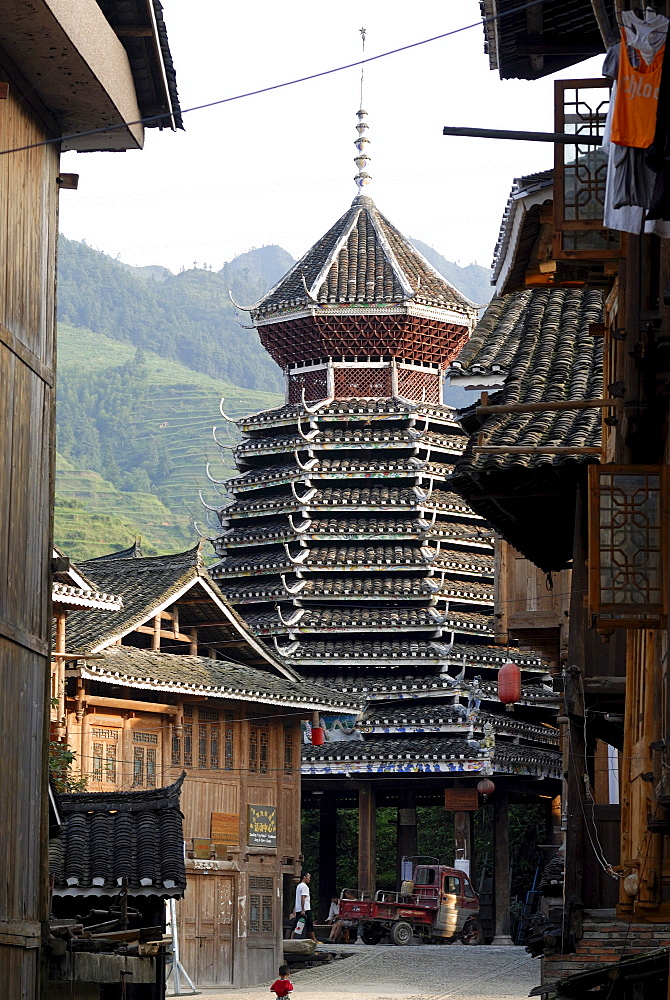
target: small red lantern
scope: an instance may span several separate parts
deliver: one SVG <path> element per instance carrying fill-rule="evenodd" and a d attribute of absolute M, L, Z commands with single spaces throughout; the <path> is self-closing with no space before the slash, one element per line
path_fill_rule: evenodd
<path fill-rule="evenodd" d="M 317 746 L 322 746 L 325 742 L 325 738 L 324 729 L 319 726 L 312 726 L 311 733 L 311 739 L 312 745 Z"/>
<path fill-rule="evenodd" d="M 477 784 L 477 791 L 483 796 L 485 800 L 495 791 L 495 786 L 493 782 L 490 778 L 484 778 Z"/>
<path fill-rule="evenodd" d="M 499 669 L 498 680 L 498 697 L 500 702 L 506 705 L 511 705 L 520 700 L 521 696 L 521 671 L 517 664 L 511 662 L 507 662 Z"/>

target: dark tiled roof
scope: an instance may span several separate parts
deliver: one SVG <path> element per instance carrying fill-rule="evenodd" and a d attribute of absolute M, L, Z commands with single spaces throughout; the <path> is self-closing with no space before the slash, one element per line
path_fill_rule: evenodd
<path fill-rule="evenodd" d="M 602 321 L 603 301 L 602 291 L 593 289 L 537 288 L 512 294 L 492 303 L 467 346 L 452 367 L 452 374 L 487 375 L 498 372 L 504 377 L 504 386 L 496 401 L 505 404 L 571 400 L 601 397 L 603 392 L 602 339 L 589 334 L 589 325 Z M 481 423 L 482 444 L 493 445 L 600 446 L 601 437 L 601 410 L 582 410 L 489 416 Z M 469 471 L 533 466 L 583 460 L 585 456 L 535 454 L 473 453 L 474 434 L 463 456 L 456 464 L 456 479 Z"/>
<path fill-rule="evenodd" d="M 433 734 L 429 736 L 408 735 L 401 739 L 392 736 L 384 737 L 371 736 L 363 740 L 340 741 L 316 746 L 304 744 L 302 748 L 302 774 L 310 774 L 310 765 L 327 763 L 349 765 L 349 769 L 366 770 L 368 765 L 393 763 L 410 771 L 418 764 L 426 763 L 429 769 L 439 770 L 442 763 L 453 762 L 458 770 L 468 770 L 463 765 L 467 762 L 483 764 L 492 759 L 494 772 L 560 777 L 562 757 L 556 752 L 497 742 L 491 759 L 490 753 L 477 747 L 475 742 Z"/>
<path fill-rule="evenodd" d="M 163 8 L 159 0 L 151 0 L 157 38 L 132 34 L 132 29 L 152 27 L 149 5 L 143 0 L 98 0 L 99 5 L 112 27 L 117 31 L 127 53 L 136 90 L 139 106 L 143 116 L 155 116 L 164 112 L 173 117 L 176 128 L 183 128 L 176 82 L 176 76 L 163 15 Z M 170 117 L 146 122 L 146 127 L 171 127 Z"/>
<path fill-rule="evenodd" d="M 339 690 L 363 697 L 369 702 L 412 702 L 418 699 L 452 697 L 458 696 L 467 698 L 468 692 L 465 685 L 461 685 L 458 680 L 445 674 L 419 674 L 418 667 L 424 664 L 418 663 L 411 674 L 403 674 L 388 667 L 382 667 L 373 674 L 335 672 L 331 677 L 320 673 L 319 682 L 335 686 Z M 559 705 L 559 698 L 548 686 L 539 684 L 522 684 L 521 706 L 545 709 L 553 713 Z M 481 685 L 480 692 L 483 701 L 499 704 L 495 683 L 486 682 Z M 408 669 L 406 661 L 399 666 Z"/>
<path fill-rule="evenodd" d="M 546 0 L 542 5 L 542 31 L 552 39 L 569 44 L 577 42 L 583 45 L 578 52 L 561 51 L 560 47 L 548 48 L 548 52 L 538 59 L 519 46 L 519 37 L 524 38 L 530 33 L 525 8 L 514 0 L 480 0 L 480 8 L 484 20 L 485 50 L 488 54 L 491 69 L 497 69 L 502 79 L 516 78 L 534 80 L 559 71 L 583 60 L 586 54 L 604 52 L 604 47 L 590 0 Z M 603 0 L 610 24 L 616 24 L 613 0 Z"/>
<path fill-rule="evenodd" d="M 178 592 L 187 580 L 203 572 L 200 545 L 186 552 L 158 557 L 138 557 L 135 547 L 122 553 L 112 553 L 107 556 L 80 562 L 81 570 L 102 590 L 123 595 L 123 606 L 118 612 L 92 611 L 71 612 L 68 616 L 67 628 L 68 642 L 73 650 L 90 650 L 106 638 L 125 630 L 132 624 L 140 624 L 151 613 L 151 609 L 159 602 Z"/>
<path fill-rule="evenodd" d="M 324 668 L 331 663 L 339 665 L 339 661 L 368 661 L 382 671 L 398 660 L 398 667 L 414 665 L 418 668 L 424 663 L 443 663 L 452 664 L 460 671 L 467 667 L 478 672 L 488 668 L 497 670 L 508 660 L 518 663 L 524 671 L 545 673 L 546 669 L 539 657 L 533 654 L 506 650 L 498 646 L 474 644 L 470 645 L 456 643 L 451 649 L 445 643 L 423 639 L 407 640 L 390 638 L 384 641 L 356 640 L 348 639 L 342 642 L 325 640 L 297 642 L 290 655 L 291 660 L 314 661 Z M 351 678 L 356 682 L 360 675 L 357 671 Z M 342 679 L 338 677 L 336 682 L 339 690 Z"/>
<path fill-rule="evenodd" d="M 415 488 L 406 489 L 383 485 L 378 487 L 355 487 L 318 489 L 308 500 L 298 500 L 290 493 L 280 493 L 251 500 L 238 501 L 223 509 L 222 514 L 224 519 L 249 513 L 287 511 L 292 512 L 304 508 L 314 511 L 336 508 L 376 510 L 380 508 L 411 509 L 420 506 L 426 509 L 459 513 L 472 518 L 474 513 L 458 494 L 435 488 L 426 500 L 421 500 Z M 299 492 L 299 496 L 308 496 L 309 486 L 305 484 L 305 493 Z"/>
<path fill-rule="evenodd" d="M 252 311 L 252 317 L 256 321 L 317 302 L 322 305 L 339 304 L 381 304 L 410 302 L 439 308 L 469 312 L 473 304 L 444 279 L 380 212 L 369 197 L 358 196 L 347 211 L 335 224 L 267 294 Z"/>
<path fill-rule="evenodd" d="M 515 290 L 515 286 L 524 285 L 524 272 L 545 242 L 543 238 L 538 242 L 540 231 L 544 225 L 550 239 L 551 224 L 542 223 L 541 204 L 536 196 L 539 191 L 543 191 L 542 202 L 551 201 L 553 185 L 553 168 L 541 172 L 515 179 L 504 213 L 492 263 L 492 283 L 497 283 L 504 264 L 510 252 L 514 255 L 514 261 L 510 268 L 502 291 Z M 520 221 L 516 218 L 519 212 L 523 213 Z M 530 199 L 533 203 L 525 204 L 525 199 Z"/>
<path fill-rule="evenodd" d="M 457 428 L 453 415 L 453 409 L 445 404 L 419 403 L 412 403 L 400 398 L 350 398 L 335 400 L 318 410 L 318 421 L 336 420 L 340 417 L 355 418 L 359 416 L 364 419 L 373 416 L 377 417 L 387 415 L 395 420 L 399 416 L 403 416 L 423 419 L 427 415 L 433 419 L 449 424 Z M 256 430 L 259 426 L 264 427 L 280 426 L 297 422 L 298 414 L 306 422 L 310 417 L 303 405 L 292 403 L 240 418 L 237 422 L 241 429 Z"/>
<path fill-rule="evenodd" d="M 358 598 L 369 600 L 413 600 L 440 595 L 475 603 L 482 602 L 493 603 L 493 585 L 476 581 L 444 581 L 436 592 L 435 581 L 412 577 L 381 574 L 359 577 L 349 573 L 344 579 L 333 576 L 314 576 L 304 579 L 304 584 L 298 593 L 301 601 L 326 598 L 347 600 Z M 221 591 L 233 602 L 246 601 L 287 599 L 287 592 L 280 580 L 234 580 L 219 583 Z M 297 581 L 292 579 L 288 584 L 293 587 Z"/>
<path fill-rule="evenodd" d="M 63 825 L 60 834 L 49 844 L 49 870 L 54 879 L 54 894 L 59 895 L 117 895 L 121 890 L 121 880 L 127 877 L 130 896 L 155 895 L 166 897 L 182 896 L 186 886 L 183 846 L 182 815 L 178 804 L 183 777 L 168 787 L 148 790 L 63 794 L 58 798 Z"/>
<path fill-rule="evenodd" d="M 360 702 L 350 696 L 344 697 L 334 690 L 307 680 L 292 681 L 263 671 L 222 660 L 212 660 L 206 657 L 185 656 L 126 647 L 112 646 L 105 650 L 103 659 L 89 662 L 81 669 L 82 675 L 95 680 L 152 691 L 205 694 L 212 697 L 300 708 L 336 708 L 343 711 L 357 711 Z"/>
<path fill-rule="evenodd" d="M 406 726 L 414 730 L 423 728 L 428 731 L 441 727 L 473 728 L 476 732 L 481 733 L 486 723 L 491 724 L 495 733 L 522 737 L 530 740 L 557 745 L 559 737 L 558 731 L 554 726 L 534 724 L 506 713 L 501 715 L 491 712 L 477 711 L 470 720 L 466 707 L 460 703 L 450 704 L 435 700 L 422 702 L 406 700 L 398 704 L 375 701 L 366 712 L 364 720 L 356 724 L 357 728 L 366 733 L 373 727 L 377 729 L 387 727 L 396 730 Z"/>
<path fill-rule="evenodd" d="M 294 625 L 287 626 L 282 624 L 276 611 L 246 615 L 246 621 L 257 634 L 277 634 L 286 632 L 331 631 L 336 630 L 340 633 L 351 631 L 390 629 L 406 630 L 421 629 L 435 630 L 440 627 L 461 632 L 472 632 L 489 636 L 493 630 L 493 616 L 455 610 L 442 613 L 436 609 L 412 608 L 397 608 L 390 600 L 388 608 L 374 609 L 357 606 L 333 609 L 313 608 L 303 609 L 304 613 Z"/>

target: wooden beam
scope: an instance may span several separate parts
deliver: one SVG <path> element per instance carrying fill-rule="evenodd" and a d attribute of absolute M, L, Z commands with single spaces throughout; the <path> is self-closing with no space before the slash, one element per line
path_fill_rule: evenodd
<path fill-rule="evenodd" d="M 120 711 L 139 711 L 151 713 L 170 715 L 177 715 L 179 710 L 178 706 L 161 703 L 155 703 L 129 700 L 122 697 L 116 698 L 84 694 L 83 699 L 84 703 L 89 706 L 107 708 L 115 708 Z"/>
<path fill-rule="evenodd" d="M 118 25 L 113 28 L 118 38 L 131 37 L 153 37 L 153 29 L 149 26 L 128 26 Z"/>
<path fill-rule="evenodd" d="M 601 455 L 601 447 L 539 446 L 496 446 L 478 445 L 473 447 L 474 453 L 515 454 L 577 454 L 575 455 L 585 454 Z"/>
<path fill-rule="evenodd" d="M 359 785 L 359 799 L 358 803 L 359 817 L 358 858 L 358 888 L 368 892 L 374 893 L 376 888 L 376 818 L 375 787 L 372 782 L 364 782 Z"/>
<path fill-rule="evenodd" d="M 455 137 L 466 137 L 509 140 L 546 142 L 554 144 L 577 145 L 591 145 L 598 146 L 602 144 L 603 136 L 599 134 L 587 135 L 580 133 L 538 132 L 451 126 L 443 126 L 443 135 Z"/>
<path fill-rule="evenodd" d="M 569 400 L 550 402 L 543 402 L 512 404 L 504 404 L 482 405 L 475 408 L 475 414 L 481 415 L 544 412 L 591 409 L 592 408 L 603 408 L 616 405 L 619 401 L 612 398 L 593 398 L 582 400 Z"/>
<path fill-rule="evenodd" d="M 508 623 L 509 630 L 528 629 L 539 629 L 560 628 L 561 625 L 568 620 L 567 616 L 561 615 L 554 611 L 535 611 L 526 610 L 522 611 L 516 611 L 509 614 Z"/>
<path fill-rule="evenodd" d="M 160 638 L 170 639 L 188 643 L 192 642 L 190 635 L 183 633 L 165 629 L 160 629 L 159 634 Z M 151 626 L 141 625 L 143 626 L 137 626 L 133 631 L 154 636 L 155 634 L 155 629 Z"/>

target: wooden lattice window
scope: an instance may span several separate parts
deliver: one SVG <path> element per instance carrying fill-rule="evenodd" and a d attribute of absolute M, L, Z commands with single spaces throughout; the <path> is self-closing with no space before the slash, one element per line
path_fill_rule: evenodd
<path fill-rule="evenodd" d="M 334 393 L 337 398 L 383 398 L 392 396 L 392 368 L 388 367 L 373 367 L 362 366 L 358 367 L 335 368 L 334 375 Z"/>
<path fill-rule="evenodd" d="M 441 377 L 438 372 L 424 372 L 408 369 L 398 368 L 398 395 L 404 398 L 431 403 L 440 403 Z"/>
<path fill-rule="evenodd" d="M 174 726 L 172 736 L 172 765 L 193 766 L 194 750 L 196 751 L 197 767 L 203 769 L 219 769 L 221 765 L 221 712 L 217 709 L 206 707 L 195 708 L 191 705 L 184 705 L 184 718 L 191 720 L 181 728 Z M 194 748 L 194 738 L 197 744 Z M 230 765 L 232 769 L 232 756 Z"/>
<path fill-rule="evenodd" d="M 294 741 L 293 727 L 289 725 L 284 725 L 284 774 L 289 777 L 293 776 Z"/>
<path fill-rule="evenodd" d="M 260 920 L 261 916 L 260 912 L 261 908 L 261 896 L 258 894 L 250 894 L 249 899 L 250 903 L 249 910 L 249 933 L 260 933 Z"/>
<path fill-rule="evenodd" d="M 607 156 L 599 143 L 556 143 L 554 171 L 554 228 L 557 234 L 554 252 L 557 259 L 576 259 L 597 260 L 617 257 L 619 253 L 619 232 L 604 229 L 603 222 L 607 169 Z M 599 137 L 603 133 L 610 97 L 608 80 L 602 78 L 555 81 L 555 131 L 584 137 Z"/>
<path fill-rule="evenodd" d="M 156 787 L 156 750 L 152 748 L 140 746 L 133 746 L 133 778 L 132 783 L 133 787 L 141 787 L 152 788 Z"/>
<path fill-rule="evenodd" d="M 668 467 L 660 466 L 593 465 L 589 469 L 589 607 L 593 622 L 600 631 L 610 631 L 614 628 L 665 628 L 667 619 Z"/>
<path fill-rule="evenodd" d="M 289 379 L 289 403 L 300 403 L 302 399 L 303 388 L 307 402 L 324 399 L 328 396 L 327 385 L 327 372 L 325 368 L 297 374 L 290 374 Z"/>
<path fill-rule="evenodd" d="M 234 758 L 234 717 L 232 712 L 226 712 L 225 717 L 224 746 L 224 769 L 229 770 L 233 770 Z"/>
<path fill-rule="evenodd" d="M 267 773 L 269 766 L 269 733 L 266 731 L 260 731 L 260 752 L 259 769 L 260 773 Z"/>
<path fill-rule="evenodd" d="M 193 756 L 193 728 L 192 724 L 186 724 L 183 726 L 184 754 L 183 762 L 184 766 L 192 766 Z"/>
<path fill-rule="evenodd" d="M 180 732 L 181 732 L 180 727 L 173 726 L 172 733 L 172 765 L 179 765 L 183 762 L 181 756 L 182 750 L 182 742 Z"/>
<path fill-rule="evenodd" d="M 119 729 L 93 727 L 90 732 L 93 739 L 92 750 L 91 782 L 98 784 L 116 784 L 117 778 L 117 748 L 119 736 Z"/>
<path fill-rule="evenodd" d="M 254 725 L 250 726 L 249 735 L 249 770 L 254 772 L 267 773 L 269 768 L 269 739 L 268 724 L 266 720 L 260 720 Z"/>
<path fill-rule="evenodd" d="M 250 876 L 249 880 L 250 896 L 250 920 L 249 927 L 250 933 L 273 933 L 273 889 L 274 885 L 272 877 Z"/>

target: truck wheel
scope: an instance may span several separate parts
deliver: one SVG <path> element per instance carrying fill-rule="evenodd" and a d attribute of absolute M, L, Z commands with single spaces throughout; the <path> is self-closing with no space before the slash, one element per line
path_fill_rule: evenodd
<path fill-rule="evenodd" d="M 383 928 L 376 924 L 369 924 L 364 926 L 361 936 L 364 943 L 368 945 L 376 945 L 381 941 L 383 934 Z"/>
<path fill-rule="evenodd" d="M 413 929 L 411 925 L 404 921 L 396 921 L 391 928 L 391 939 L 394 944 L 398 946 L 402 946 L 409 945 L 413 938 Z"/>
<path fill-rule="evenodd" d="M 481 924 L 475 918 L 469 918 L 466 922 L 461 933 L 461 939 L 464 945 L 479 945 L 483 943 L 484 939 L 483 930 Z"/>

